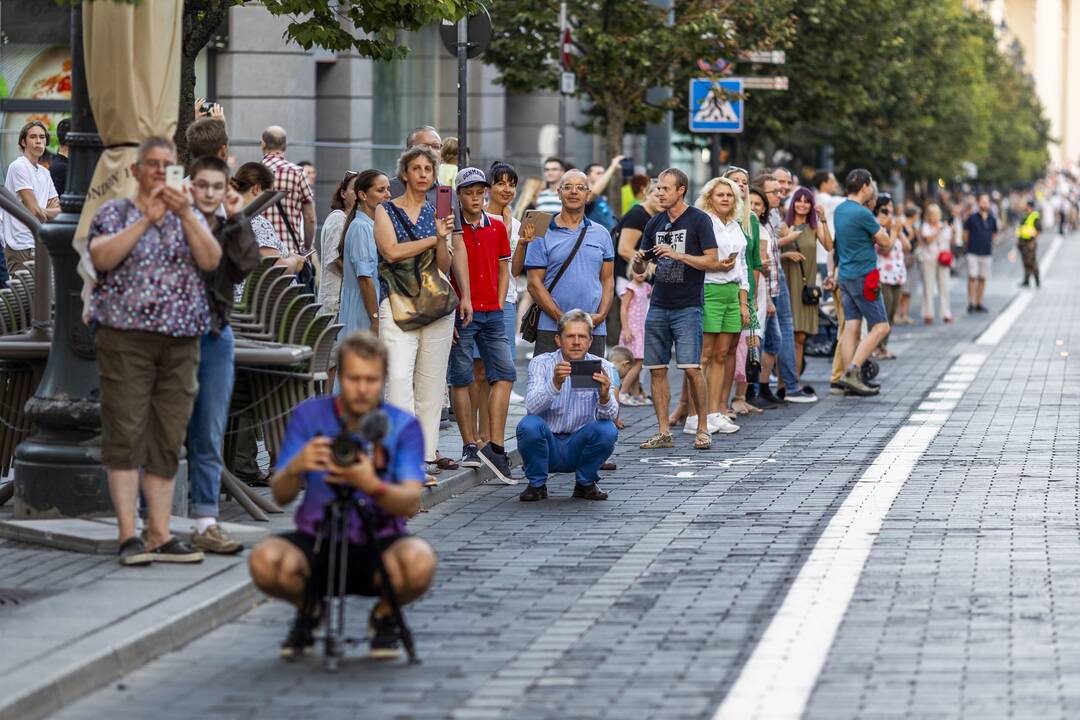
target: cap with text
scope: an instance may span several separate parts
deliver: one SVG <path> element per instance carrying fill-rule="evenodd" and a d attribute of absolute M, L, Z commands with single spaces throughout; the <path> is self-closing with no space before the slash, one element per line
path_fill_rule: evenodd
<path fill-rule="evenodd" d="M 460 170 L 455 177 L 455 187 L 459 190 L 472 185 L 481 184 L 487 187 L 492 187 L 482 170 L 474 167 L 468 167 Z"/>

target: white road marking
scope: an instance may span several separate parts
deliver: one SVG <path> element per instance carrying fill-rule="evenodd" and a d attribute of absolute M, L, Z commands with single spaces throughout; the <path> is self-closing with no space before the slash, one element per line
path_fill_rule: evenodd
<path fill-rule="evenodd" d="M 986 359 L 988 352 L 1006 336 L 1033 298 L 1033 291 L 1023 290 L 975 342 L 986 347 L 985 352 L 966 353 L 957 358 L 926 402 L 922 402 L 858 481 L 825 528 L 781 604 L 712 720 L 795 720 L 801 718 L 827 658 L 880 528 L 895 498 Z M 1062 237 L 1055 237 L 1040 265 L 1043 278 L 1061 246 Z"/>

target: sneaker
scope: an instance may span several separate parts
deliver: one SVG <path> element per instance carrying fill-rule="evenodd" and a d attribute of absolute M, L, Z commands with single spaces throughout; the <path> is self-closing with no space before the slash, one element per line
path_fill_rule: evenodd
<path fill-rule="evenodd" d="M 170 540 L 154 549 L 151 553 L 154 562 L 177 563 L 198 563 L 203 561 L 204 553 L 176 537 L 172 537 Z"/>
<path fill-rule="evenodd" d="M 774 394 L 769 386 L 764 384 L 760 387 L 759 396 L 762 401 L 777 406 L 782 404 L 780 399 Z"/>
<path fill-rule="evenodd" d="M 861 377 L 860 371 L 856 368 L 848 368 L 841 377 L 839 384 L 843 386 L 845 390 L 859 396 L 871 396 L 877 394 L 878 391 L 866 385 Z"/>
<path fill-rule="evenodd" d="M 490 469 L 493 471 L 497 479 L 506 484 L 511 485 L 517 484 L 517 480 L 513 478 L 508 457 L 505 453 L 501 454 L 495 452 L 489 443 L 482 448 L 478 454 L 479 459 Z"/>
<path fill-rule="evenodd" d="M 191 543 L 196 549 L 215 554 L 234 554 L 243 550 L 243 544 L 232 539 L 224 528 L 216 523 L 200 534 L 197 530 L 192 533 L 192 539 Z"/>
<path fill-rule="evenodd" d="M 136 537 L 132 537 L 120 544 L 118 552 L 119 559 L 119 563 L 124 566 L 136 566 L 149 565 L 153 560 L 153 554 L 147 551 L 146 547 L 142 539 Z"/>
<path fill-rule="evenodd" d="M 708 427 L 710 434 L 722 433 L 723 434 L 731 434 L 739 431 L 741 427 L 734 423 L 726 416 L 718 412 L 707 416 Z"/>
<path fill-rule="evenodd" d="M 830 382 L 830 395 L 841 395 L 845 394 L 846 388 L 839 382 Z"/>
<path fill-rule="evenodd" d="M 369 658 L 377 660 L 393 660 L 398 658 L 401 654 L 397 624 L 392 615 L 388 614 L 380 618 L 375 616 L 374 608 L 369 616 L 368 630 L 370 639 Z"/>
<path fill-rule="evenodd" d="M 510 396 L 510 402 L 515 404 L 519 404 L 525 402 L 525 397 L 512 390 Z"/>
<path fill-rule="evenodd" d="M 672 435 L 669 433 L 658 433 L 638 446 L 641 449 L 658 449 L 673 448 L 674 446 Z"/>
<path fill-rule="evenodd" d="M 482 465 L 479 455 L 477 445 L 473 444 L 466 444 L 463 448 L 462 457 L 460 461 L 460 466 L 468 468 L 478 468 Z"/>
<path fill-rule="evenodd" d="M 976 306 L 972 305 L 969 304 L 966 310 L 967 314 L 972 314 L 976 312 Z"/>
<path fill-rule="evenodd" d="M 523 502 L 532 502 L 547 499 L 548 495 L 546 485 L 536 486 L 529 485 L 519 496 L 519 500 Z"/>
<path fill-rule="evenodd" d="M 978 313 L 989 313 L 989 309 L 985 306 L 983 305 L 979 305 L 975 306 L 975 312 Z"/>
<path fill-rule="evenodd" d="M 575 482 L 573 497 L 575 498 L 599 501 L 608 500 L 608 494 L 600 490 L 597 483 L 585 486 Z"/>
<path fill-rule="evenodd" d="M 707 428 L 710 435 L 719 432 L 735 432 L 737 430 L 722 430 L 722 422 L 731 425 L 730 419 L 720 413 L 714 413 L 707 416 Z M 693 435 L 697 435 L 698 422 L 697 415 L 687 417 L 683 429 L 683 434 Z"/>
<path fill-rule="evenodd" d="M 298 609 L 293 624 L 285 640 L 281 645 L 280 656 L 284 659 L 292 661 L 312 653 L 314 646 L 314 640 L 313 631 L 317 622 Z"/>
<path fill-rule="evenodd" d="M 796 392 L 787 393 L 785 399 L 787 403 L 806 404 L 813 403 L 818 401 L 817 396 L 802 389 Z"/>

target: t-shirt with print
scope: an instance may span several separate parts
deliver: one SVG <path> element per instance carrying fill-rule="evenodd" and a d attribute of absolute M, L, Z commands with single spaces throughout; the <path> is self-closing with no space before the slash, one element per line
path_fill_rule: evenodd
<path fill-rule="evenodd" d="M 693 256 L 702 256 L 708 250 L 713 250 L 717 248 L 712 222 L 708 214 L 694 207 L 688 207 L 673 223 L 667 212 L 661 212 L 652 217 L 646 226 L 639 250 L 646 250 L 661 244 L 669 245 L 677 252 Z M 704 272 L 679 261 L 668 258 L 659 258 L 654 278 L 651 304 L 661 308 L 674 309 L 703 306 L 704 301 Z"/>
<path fill-rule="evenodd" d="M 856 201 L 847 199 L 837 207 L 834 215 L 836 248 L 839 259 L 839 278 L 847 280 L 860 280 L 877 268 L 877 256 L 874 237 L 882 228 L 870 210 Z"/>
<path fill-rule="evenodd" d="M 20 190 L 31 190 L 39 207 L 44 209 L 50 200 L 58 196 L 49 170 L 39 164 L 35 166 L 24 156 L 20 156 L 11 163 L 6 174 L 5 187 L 17 196 Z M 12 250 L 26 250 L 34 248 L 34 237 L 28 228 L 8 213 L 0 213 L 2 216 L 3 242 L 6 247 Z"/>
<path fill-rule="evenodd" d="M 606 229 L 584 217 L 581 224 L 571 229 L 558 226 L 554 218 L 545 233 L 537 237 L 529 244 L 525 259 L 525 270 L 545 269 L 544 284 L 549 287 L 573 249 L 584 227 L 585 236 L 579 249 L 551 294 L 555 302 L 564 312 L 576 308 L 595 314 L 601 302 L 603 290 L 600 278 L 604 263 L 614 261 L 614 251 L 610 234 Z M 538 330 L 556 332 L 558 322 L 546 313 L 542 313 Z M 594 335 L 606 335 L 606 321 L 594 329 Z"/>

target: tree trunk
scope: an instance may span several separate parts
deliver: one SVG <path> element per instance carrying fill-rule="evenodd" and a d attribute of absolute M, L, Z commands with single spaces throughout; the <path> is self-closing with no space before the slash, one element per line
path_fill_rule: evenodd
<path fill-rule="evenodd" d="M 178 122 L 174 140 L 176 145 L 178 162 L 187 165 L 190 161 L 186 138 L 186 130 L 194 119 L 195 63 L 199 53 L 206 45 L 215 30 L 224 19 L 233 0 L 185 0 L 183 15 L 183 38 Z"/>

